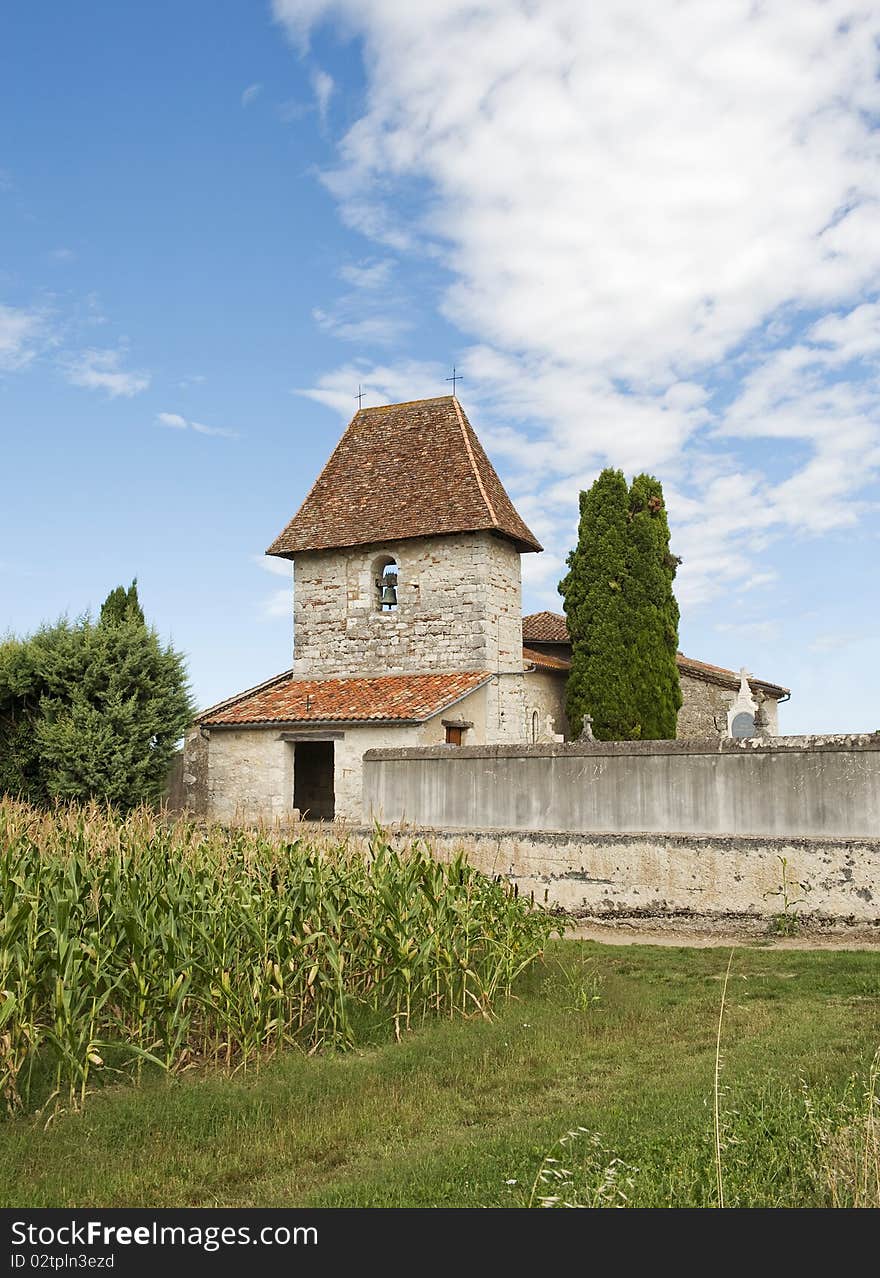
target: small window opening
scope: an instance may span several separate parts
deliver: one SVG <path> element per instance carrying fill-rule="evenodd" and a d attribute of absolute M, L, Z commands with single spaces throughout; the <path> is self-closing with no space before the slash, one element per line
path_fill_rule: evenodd
<path fill-rule="evenodd" d="M 378 574 L 375 578 L 375 585 L 377 593 L 376 601 L 378 610 L 384 612 L 395 611 L 398 606 L 398 564 L 392 559 L 386 559 L 377 565 Z"/>
<path fill-rule="evenodd" d="M 463 742 L 463 729 L 460 727 L 447 726 L 445 730 L 445 736 L 446 744 L 457 746 L 461 746 Z"/>
<path fill-rule="evenodd" d="M 531 738 L 532 744 L 536 744 L 538 742 L 539 730 L 539 715 L 537 710 L 532 712 L 531 723 Z"/>

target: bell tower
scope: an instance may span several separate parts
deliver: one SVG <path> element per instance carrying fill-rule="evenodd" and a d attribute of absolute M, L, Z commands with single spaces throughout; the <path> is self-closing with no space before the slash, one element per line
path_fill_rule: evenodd
<path fill-rule="evenodd" d="M 450 396 L 358 411 L 298 512 L 266 553 L 294 560 L 294 678 L 483 670 L 507 674 L 522 673 L 520 554 L 542 548 L 518 515 L 456 398 Z"/>

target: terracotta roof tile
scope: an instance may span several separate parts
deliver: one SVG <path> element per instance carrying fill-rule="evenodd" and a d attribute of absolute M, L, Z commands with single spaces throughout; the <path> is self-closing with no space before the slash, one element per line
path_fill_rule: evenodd
<path fill-rule="evenodd" d="M 486 683 L 492 676 L 489 672 L 473 671 L 447 674 L 411 674 L 312 680 L 295 678 L 288 672 L 200 713 L 195 722 L 205 726 L 242 725 L 261 723 L 402 722 L 418 723 L 430 718 Z"/>
<path fill-rule="evenodd" d="M 492 530 L 512 540 L 521 551 L 541 551 L 541 545 L 521 519 L 455 397 L 431 399 L 358 410 L 296 515 L 265 553 L 290 558 L 298 552 L 478 530 Z"/>
<path fill-rule="evenodd" d="M 557 671 L 568 671 L 571 667 L 571 662 L 560 657 L 546 655 L 524 646 L 523 655 L 524 661 L 539 668 Z"/>
<path fill-rule="evenodd" d="M 526 644 L 537 642 L 551 644 L 570 645 L 566 616 L 549 611 L 523 616 L 523 639 Z M 740 678 L 736 672 L 699 661 L 677 653 L 677 664 L 680 672 L 688 676 L 699 678 L 731 688 L 739 688 Z M 749 686 L 759 687 L 778 697 L 789 694 L 789 688 L 752 677 Z"/>
<path fill-rule="evenodd" d="M 681 653 L 677 653 L 677 663 L 681 673 L 721 684 L 725 686 L 738 688 L 740 684 L 740 676 L 735 672 L 687 657 Z M 789 695 L 790 689 L 752 676 L 749 680 L 750 687 L 759 687 L 776 696 Z"/>
<path fill-rule="evenodd" d="M 565 616 L 549 611 L 537 612 L 523 617 L 523 642 L 562 643 L 566 644 L 570 643 Z"/>

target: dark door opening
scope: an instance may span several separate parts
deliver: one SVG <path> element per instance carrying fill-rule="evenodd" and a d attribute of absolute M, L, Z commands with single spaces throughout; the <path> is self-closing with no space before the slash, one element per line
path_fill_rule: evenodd
<path fill-rule="evenodd" d="M 299 808 L 302 820 L 333 820 L 335 811 L 334 768 L 334 741 L 300 741 L 295 744 L 294 767 L 294 807 Z"/>

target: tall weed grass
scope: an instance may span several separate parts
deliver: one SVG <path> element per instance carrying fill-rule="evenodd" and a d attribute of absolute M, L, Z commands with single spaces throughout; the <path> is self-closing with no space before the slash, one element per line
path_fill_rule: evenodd
<path fill-rule="evenodd" d="M 461 857 L 442 865 L 420 844 L 395 852 L 377 829 L 366 854 L 339 841 L 285 841 L 266 834 L 166 822 L 144 808 L 122 818 L 96 804 L 42 812 L 14 800 L 0 798 L 0 1091 L 9 1110 L 31 1109 L 50 1095 L 80 1105 L 99 1072 L 138 1079 L 146 1063 L 173 1072 L 201 1062 L 241 1070 L 286 1047 L 309 1051 L 355 1044 L 362 1023 L 399 1035 L 430 1017 L 489 1015 L 520 972 L 539 956 L 556 924 L 549 915 L 471 868 Z"/>

